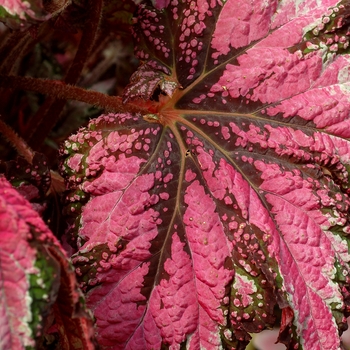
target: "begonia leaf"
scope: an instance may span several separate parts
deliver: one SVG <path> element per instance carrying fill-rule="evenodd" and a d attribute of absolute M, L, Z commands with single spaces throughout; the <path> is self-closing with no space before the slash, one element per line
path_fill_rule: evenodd
<path fill-rule="evenodd" d="M 92 322 L 89 313 L 84 310 L 83 296 L 78 288 L 74 272 L 62 248 L 59 243 L 27 200 L 22 197 L 5 179 L 1 176 L 0 181 L 0 326 L 0 349 L 47 349 L 49 345 L 56 345 L 62 349 L 93 349 L 92 336 Z"/>
<path fill-rule="evenodd" d="M 102 115 L 67 140 L 62 151 L 62 172 L 69 188 L 67 212 L 70 216 L 70 238 L 77 250 L 72 259 L 82 288 L 96 319 L 97 340 L 102 349 L 244 349 L 253 333 L 275 325 L 280 308 L 282 316 L 279 338 L 290 349 L 333 350 L 341 348 L 340 334 L 346 327 L 346 317 L 349 313 L 349 251 L 350 87 L 349 79 L 350 56 L 346 51 L 348 7 L 336 0 L 262 1 L 153 0 L 139 5 L 136 13 L 134 31 L 136 53 L 142 64 L 125 91 L 124 98 L 149 109 L 146 115 L 123 113 Z M 337 23 L 324 31 L 326 22 Z M 338 51 L 331 45 L 342 40 Z"/>
<path fill-rule="evenodd" d="M 50 18 L 50 14 L 46 12 L 42 0 L 0 0 L 0 21 L 5 23 L 8 26 L 13 29 L 19 29 L 26 28 L 29 23 L 34 23 L 38 21 L 46 20 Z"/>

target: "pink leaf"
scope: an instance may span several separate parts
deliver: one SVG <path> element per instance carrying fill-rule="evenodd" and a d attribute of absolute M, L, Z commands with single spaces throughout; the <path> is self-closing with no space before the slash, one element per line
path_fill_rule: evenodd
<path fill-rule="evenodd" d="M 82 287 L 96 318 L 97 339 L 103 349 L 193 349 L 244 348 L 250 340 L 250 334 L 275 326 L 278 318 L 277 308 L 282 310 L 280 339 L 290 349 L 334 350 L 341 347 L 340 333 L 346 326 L 346 316 L 350 314 L 349 273 L 350 261 L 348 233 L 350 148 L 349 137 L 349 56 L 346 52 L 348 7 L 334 0 L 324 1 L 316 6 L 315 1 L 240 1 L 183 1 L 153 1 L 154 6 L 141 4 L 138 8 L 134 33 L 137 55 L 144 62 L 127 87 L 124 98 L 147 107 L 150 113 L 142 116 L 127 113 L 102 115 L 64 143 L 62 169 L 68 184 L 67 211 L 70 216 L 70 238 L 77 251 L 72 258 Z M 341 43 L 339 51 L 334 49 L 334 42 Z"/>
<path fill-rule="evenodd" d="M 41 0 L 30 0 L 26 1 L 18 0 L 9 0 L 7 1 L 0 1 L 0 6 L 1 12 L 0 20 L 13 29 L 22 29 L 30 23 L 32 22 L 46 20 L 50 18 L 50 14 L 47 13 L 44 8 L 43 1 Z"/>
<path fill-rule="evenodd" d="M 74 343 L 76 349 L 93 349 L 90 316 L 83 310 L 82 296 L 77 288 L 76 280 L 65 254 L 58 242 L 32 207 L 4 178 L 0 178 L 0 316 L 0 347 L 6 349 L 42 348 L 46 334 L 57 333 L 49 329 L 54 324 L 61 328 L 58 337 L 58 341 L 64 348 L 68 348 Z M 81 310 L 80 315 L 74 313 L 79 306 Z M 74 327 L 79 330 L 79 335 L 75 333 Z M 65 321 L 64 325 L 59 323 Z"/>
<path fill-rule="evenodd" d="M 155 61 L 149 61 L 141 66 L 139 68 L 131 77 L 129 86 L 125 88 L 124 95 L 124 102 L 133 99 L 142 98 L 145 100 L 152 98 L 154 94 L 156 89 L 159 88 L 161 92 L 171 97 L 175 91 L 179 84 L 175 81 L 172 81 L 170 77 L 166 77 L 169 75 L 169 70 Z"/>

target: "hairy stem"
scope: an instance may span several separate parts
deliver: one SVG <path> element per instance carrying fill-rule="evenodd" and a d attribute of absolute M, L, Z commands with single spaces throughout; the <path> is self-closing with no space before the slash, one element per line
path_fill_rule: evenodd
<path fill-rule="evenodd" d="M 10 72 L 15 62 L 17 62 L 18 58 L 23 56 L 20 54 L 24 51 L 28 44 L 32 39 L 28 31 L 24 33 L 14 31 L 16 32 L 11 33 L 1 46 L 0 49 L 0 57 L 6 57 L 0 65 L 0 74 L 4 74 Z"/>
<path fill-rule="evenodd" d="M 32 150 L 22 138 L 11 128 L 3 121 L 0 118 L 0 132 L 16 150 L 18 154 L 25 158 L 25 159 L 28 163 L 32 164 L 34 153 Z"/>
<path fill-rule="evenodd" d="M 102 7 L 103 5 L 103 0 L 89 0 L 89 17 L 85 26 L 81 40 L 79 45 L 78 50 L 64 80 L 67 84 L 75 84 L 78 80 L 93 46 L 98 31 L 101 18 Z"/>
<path fill-rule="evenodd" d="M 93 90 L 88 90 L 75 86 L 66 84 L 60 81 L 56 81 L 44 79 L 26 77 L 10 76 L 0 76 L 0 87 L 26 90 L 35 92 L 65 100 L 74 100 L 84 102 L 97 107 L 100 107 L 108 111 L 114 112 L 127 113 L 125 112 L 147 114 L 149 113 L 149 111 L 136 105 L 129 103 L 124 104 L 120 97 L 107 95 Z"/>

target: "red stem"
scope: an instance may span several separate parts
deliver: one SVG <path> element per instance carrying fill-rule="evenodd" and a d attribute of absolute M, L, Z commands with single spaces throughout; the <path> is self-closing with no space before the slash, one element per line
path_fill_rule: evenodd
<path fill-rule="evenodd" d="M 9 34 L 7 39 L 0 48 L 0 57 L 7 57 L 0 64 L 0 74 L 4 74 L 9 72 L 17 60 L 21 55 L 27 44 L 31 39 L 29 32 L 22 33 L 24 32 L 13 32 Z"/>
<path fill-rule="evenodd" d="M 20 136 L 10 127 L 4 122 L 0 119 L 0 132 L 17 151 L 19 155 L 20 155 L 25 158 L 28 163 L 32 164 L 33 156 L 34 158 L 34 153 L 32 150 Z"/>
<path fill-rule="evenodd" d="M 125 112 L 147 114 L 150 112 L 146 109 L 130 103 L 123 104 L 121 97 L 111 96 L 92 90 L 86 90 L 76 86 L 64 84 L 60 81 L 56 81 L 44 79 L 26 77 L 12 76 L 0 76 L 0 87 L 4 87 L 14 89 L 19 89 L 37 92 L 46 95 L 58 98 L 62 100 L 67 100 L 69 99 L 84 102 L 104 109 L 112 112 L 127 113 Z"/>

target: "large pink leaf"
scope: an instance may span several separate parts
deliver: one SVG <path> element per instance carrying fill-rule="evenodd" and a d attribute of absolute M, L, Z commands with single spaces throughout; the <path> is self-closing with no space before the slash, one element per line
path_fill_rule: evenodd
<path fill-rule="evenodd" d="M 72 259 L 88 302 L 96 317 L 97 337 L 101 347 L 107 349 L 159 349 L 163 347 L 197 349 L 244 348 L 251 338 L 248 334 L 275 325 L 277 305 L 283 312 L 279 339 L 291 349 L 334 350 L 341 347 L 339 333 L 345 328 L 349 307 L 348 277 L 350 260 L 348 233 L 350 147 L 349 116 L 350 98 L 349 71 L 350 55 L 346 54 L 348 8 L 334 0 L 318 2 L 309 1 L 172 1 L 154 0 L 153 5 L 139 5 L 134 33 L 137 54 L 145 63 L 134 76 L 124 95 L 125 100 L 148 106 L 150 113 L 145 115 L 117 114 L 102 115 L 68 139 L 62 152 L 65 158 L 62 167 L 69 189 L 67 212 L 71 215 L 70 227 L 71 239 L 78 250 Z"/>

